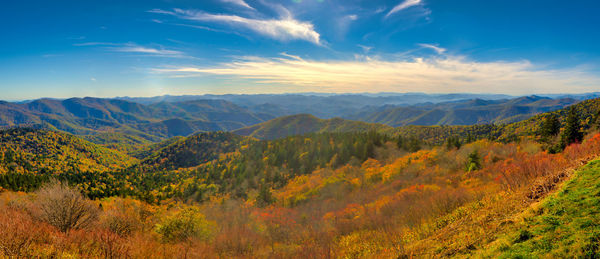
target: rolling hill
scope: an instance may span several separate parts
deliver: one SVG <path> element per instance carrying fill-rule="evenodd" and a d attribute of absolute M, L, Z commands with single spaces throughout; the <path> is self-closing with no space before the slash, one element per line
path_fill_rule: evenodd
<path fill-rule="evenodd" d="M 568 98 L 558 99 L 552 99 L 547 97 L 531 96 L 526 96 L 513 99 L 493 100 L 474 99 L 470 100 L 440 103 L 436 104 L 424 104 L 405 107 L 384 106 L 380 107 L 372 108 L 372 111 L 365 111 L 345 118 L 375 123 L 380 123 L 396 127 L 410 125 L 421 125 L 425 126 L 436 125 L 463 125 L 486 124 L 510 123 L 526 119 L 536 114 L 560 109 L 578 102 L 578 100 Z"/>
<path fill-rule="evenodd" d="M 393 128 L 385 125 L 346 120 L 340 118 L 326 119 L 321 119 L 309 114 L 300 114 L 298 115 L 287 116 L 278 118 L 252 126 L 243 128 L 233 131 L 233 133 L 245 136 L 248 136 L 260 139 L 276 139 L 296 135 L 301 135 L 309 133 L 330 132 L 347 132 L 370 131 L 391 132 Z"/>
<path fill-rule="evenodd" d="M 196 213 L 214 224 L 214 239 L 205 241 L 208 253 L 219 255 L 223 239 L 257 249 L 231 252 L 233 257 L 267 257 L 276 251 L 286 258 L 300 257 L 320 250 L 323 257 L 378 258 L 452 256 L 465 257 L 476 254 L 511 257 L 531 253 L 562 255 L 567 253 L 551 245 L 556 243 L 569 248 L 574 254 L 587 251 L 595 252 L 596 235 L 586 239 L 587 229 L 594 229 L 592 210 L 596 193 L 587 188 L 596 186 L 597 172 L 586 169 L 556 197 L 545 201 L 522 221 L 516 216 L 554 191 L 558 183 L 570 175 L 570 170 L 600 154 L 600 134 L 593 134 L 599 118 L 600 99 L 581 102 L 573 106 L 581 119 L 581 130 L 589 134 L 581 144 L 575 143 L 554 154 L 547 152 L 537 136 L 539 125 L 552 113 L 560 115 L 562 125 L 568 109 L 541 114 L 521 122 L 504 125 L 438 126 L 410 126 L 395 128 L 382 125 L 336 119 L 322 120 L 310 115 L 289 116 L 270 121 L 248 132 L 261 136 L 288 135 L 294 127 L 307 134 L 267 140 L 258 140 L 228 132 L 199 133 L 188 137 L 175 137 L 133 153 L 139 160 L 88 142 L 70 134 L 32 129 L 13 129 L 2 131 L 1 164 L 6 165 L 0 175 L 0 186 L 15 191 L 32 191 L 53 176 L 74 186 L 96 204 L 101 203 L 104 211 L 98 224 L 110 223 L 112 202 L 136 199 L 134 206 L 117 213 L 124 221 L 137 216 L 144 217 L 144 223 L 130 231 L 137 234 L 111 239 L 142 242 L 149 250 L 162 234 L 156 231 L 165 220 L 178 219 L 169 214 L 190 206 L 198 209 Z M 409 128 L 424 139 L 438 138 L 441 144 L 446 136 L 460 136 L 462 145 L 424 145 L 418 150 L 404 150 L 397 135 L 407 133 Z M 101 139 L 118 143 L 122 135 L 103 134 Z M 525 136 L 525 139 L 502 139 L 509 135 Z M 249 241 L 232 232 L 253 237 Z M 26 210 L 10 205 L 2 208 Z M 108 224 L 107 235 L 115 231 Z M 564 233 L 576 239 L 562 238 Z"/>
<path fill-rule="evenodd" d="M 227 132 L 211 132 L 197 134 L 184 138 L 177 138 L 173 141 L 167 141 L 162 145 L 156 145 L 153 150 L 148 150 L 145 157 L 134 168 L 144 171 L 174 170 L 174 169 L 194 167 L 213 160 L 224 154 L 230 153 L 238 150 L 247 138 Z"/>
<path fill-rule="evenodd" d="M 64 133 L 52 131 L 23 128 L 0 130 L 0 169 L 0 173 L 58 174 L 69 171 L 76 172 L 103 172 L 111 170 L 116 170 L 128 167 L 133 164 L 136 160 L 119 152 L 108 149 L 94 144 L 72 135 Z"/>
<path fill-rule="evenodd" d="M 93 98 L 73 98 L 64 100 L 42 99 L 24 103 L 18 103 L 0 102 L 0 126 L 6 127 L 40 125 L 45 128 L 59 130 L 79 135 L 91 135 L 101 133 L 112 133 L 116 132 L 142 138 L 154 142 L 174 136 L 186 136 L 199 131 L 231 130 L 259 123 L 274 117 L 266 114 L 256 114 L 227 101 L 221 100 L 199 100 L 171 103 L 158 103 L 147 105 L 122 100 Z M 100 138 L 92 138 L 103 144 L 108 141 Z"/>

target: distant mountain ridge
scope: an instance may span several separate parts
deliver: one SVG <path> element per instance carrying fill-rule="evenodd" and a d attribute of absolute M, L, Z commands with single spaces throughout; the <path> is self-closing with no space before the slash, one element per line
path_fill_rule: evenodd
<path fill-rule="evenodd" d="M 17 103 L 0 101 L 0 127 L 32 126 L 52 130 L 59 130 L 78 135 L 83 135 L 90 141 L 123 151 L 134 151 L 132 147 L 160 141 L 176 136 L 188 136 L 196 132 L 235 131 L 240 134 L 265 139 L 269 139 L 313 132 L 370 130 L 409 125 L 463 125 L 508 123 L 523 120 L 539 113 L 560 109 L 578 102 L 582 98 L 586 98 L 594 94 L 571 96 L 579 99 L 569 98 L 552 99 L 540 96 L 528 96 L 509 99 L 507 95 L 445 94 L 433 95 L 417 93 L 399 94 L 344 94 L 340 95 L 308 94 L 214 95 L 192 96 L 167 96 L 148 98 L 131 98 L 109 99 L 98 98 L 42 99 Z"/>
<path fill-rule="evenodd" d="M 578 103 L 578 100 L 569 98 L 553 99 L 547 97 L 535 96 L 526 96 L 513 99 L 491 100 L 476 99 L 441 103 L 435 104 L 425 104 L 402 107 L 393 106 L 373 107 L 362 112 L 345 118 L 375 123 L 380 123 L 396 127 L 410 125 L 422 125 L 426 126 L 437 125 L 463 125 L 484 124 L 509 123 L 523 120 L 540 113 L 556 110 Z"/>
<path fill-rule="evenodd" d="M 365 107 L 381 107 L 386 105 L 399 106 L 409 106 L 427 104 L 432 105 L 436 104 L 478 99 L 490 101 L 499 100 L 508 100 L 518 98 L 518 96 L 495 94 L 473 94 L 463 93 L 441 94 L 409 93 L 380 93 L 340 94 L 305 93 L 295 94 L 259 94 L 191 95 L 176 96 L 168 95 L 152 97 L 118 97 L 116 98 L 146 104 L 151 104 L 161 102 L 177 102 L 193 100 L 218 99 L 228 101 L 253 112 L 270 114 L 276 117 L 307 113 L 325 119 L 339 117 L 352 119 L 351 116 L 365 111 Z M 558 99 L 573 99 L 580 101 L 600 97 L 600 92 L 594 93 L 570 94 L 536 95 L 540 97 Z"/>
<path fill-rule="evenodd" d="M 72 98 L 64 100 L 42 99 L 24 103 L 14 103 L 4 102 L 0 103 L 0 126 L 41 125 L 51 129 L 56 129 L 79 135 L 95 134 L 105 132 L 119 132 L 129 135 L 134 135 L 154 141 L 158 139 L 176 136 L 186 136 L 199 131 L 206 131 L 231 130 L 259 123 L 274 117 L 267 114 L 255 113 L 224 100 L 197 100 L 174 103 L 159 103 L 147 105 L 116 99 L 87 98 Z"/>
<path fill-rule="evenodd" d="M 320 118 L 326 119 L 338 117 L 345 117 L 362 111 L 365 106 L 398 105 L 412 105 L 429 102 L 436 103 L 478 98 L 491 100 L 512 98 L 512 96 L 491 94 L 435 94 L 411 93 L 353 94 L 327 94 L 305 93 L 303 94 L 265 94 L 239 95 L 235 94 L 215 95 L 195 95 L 173 96 L 168 95 L 153 97 L 117 97 L 120 99 L 145 104 L 152 104 L 162 102 L 177 102 L 193 100 L 220 99 L 228 101 L 245 108 L 256 113 L 269 113 L 276 117 L 299 114 L 311 114 Z"/>

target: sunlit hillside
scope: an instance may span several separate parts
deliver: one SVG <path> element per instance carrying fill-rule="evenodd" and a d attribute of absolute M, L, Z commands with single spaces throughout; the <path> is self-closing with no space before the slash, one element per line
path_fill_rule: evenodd
<path fill-rule="evenodd" d="M 551 248 L 542 247 L 539 242 L 549 242 L 558 228 L 548 229 L 546 218 L 560 216 L 552 207 L 552 199 L 578 199 L 567 195 L 587 195 L 584 172 L 595 171 L 593 166 L 580 172 L 576 169 L 600 156 L 600 141 L 597 100 L 591 100 L 557 112 L 539 115 L 525 121 L 506 125 L 421 128 L 421 133 L 442 131 L 446 142 L 426 141 L 405 134 L 416 128 L 378 128 L 346 132 L 325 126 L 310 133 L 271 140 L 262 140 L 225 132 L 201 133 L 185 138 L 177 138 L 139 150 L 134 157 L 108 149 L 67 134 L 35 129 L 13 129 L 2 131 L 4 171 L 0 180 L 3 190 L 1 243 L 7 256 L 154 257 L 208 257 L 295 258 L 318 257 L 367 258 L 423 257 L 545 253 L 561 254 L 566 244 Z M 64 202 L 80 206 L 66 224 L 53 210 Z M 594 253 L 588 240 L 579 244 L 569 244 L 573 253 L 583 255 Z M 585 232 L 575 226 L 567 230 L 577 243 Z M 556 131 L 546 130 L 553 114 L 558 124 Z M 300 121 L 283 119 L 276 128 L 285 128 L 285 122 L 295 125 Z M 573 182 L 563 187 L 563 182 L 573 177 Z M 494 131 L 480 132 L 476 130 L 487 127 Z M 549 214 L 537 216 L 534 211 Z M 586 218 L 570 213 L 571 217 Z"/>
<path fill-rule="evenodd" d="M 600 4 L 595 1 L 490 0 L 486 1 L 386 0 L 199 0 L 46 1 L 1 1 L 0 6 L 0 234 L 0 258 L 105 258 L 115 259 L 178 258 L 327 258 L 353 259 L 470 258 L 600 258 L 600 58 Z"/>

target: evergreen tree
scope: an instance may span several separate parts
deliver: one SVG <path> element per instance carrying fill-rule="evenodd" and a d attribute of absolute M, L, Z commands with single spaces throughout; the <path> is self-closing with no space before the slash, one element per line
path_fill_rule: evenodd
<path fill-rule="evenodd" d="M 581 131 L 580 119 L 578 114 L 574 107 L 569 110 L 564 131 L 561 137 L 561 144 L 563 148 L 569 145 L 569 144 L 581 142 L 583 139 L 583 134 Z"/>
<path fill-rule="evenodd" d="M 542 123 L 540 131 L 540 134 L 544 140 L 547 140 L 557 135 L 560 131 L 561 124 L 558 118 L 555 114 L 550 114 L 550 115 L 546 117 L 544 121 Z"/>
<path fill-rule="evenodd" d="M 477 150 L 474 150 L 469 154 L 466 166 L 466 171 L 469 172 L 481 169 L 481 159 L 479 155 Z"/>
<path fill-rule="evenodd" d="M 271 191 L 269 189 L 266 184 L 263 183 L 259 191 L 258 196 L 256 200 L 258 206 L 260 207 L 264 207 L 269 205 L 274 202 Z"/>
<path fill-rule="evenodd" d="M 462 145 L 460 139 L 457 137 L 456 137 L 450 136 L 452 137 L 448 137 L 447 140 L 446 145 L 447 149 L 452 149 L 457 148 L 455 149 L 460 149 L 461 145 Z"/>

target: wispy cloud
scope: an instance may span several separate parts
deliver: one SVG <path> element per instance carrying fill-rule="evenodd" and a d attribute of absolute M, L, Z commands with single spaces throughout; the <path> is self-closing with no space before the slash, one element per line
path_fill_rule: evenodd
<path fill-rule="evenodd" d="M 446 49 L 435 45 L 429 44 L 424 44 L 422 43 L 417 45 L 421 46 L 420 47 L 429 49 L 433 50 L 439 54 L 442 54 L 447 51 Z"/>
<path fill-rule="evenodd" d="M 220 0 L 225 3 L 229 3 L 243 7 L 254 10 L 256 10 L 248 4 L 243 0 Z"/>
<path fill-rule="evenodd" d="M 397 5 L 386 14 L 385 18 L 387 18 L 392 15 L 398 12 L 408 8 L 422 4 L 422 0 L 404 0 L 404 1 L 400 3 Z"/>
<path fill-rule="evenodd" d="M 153 72 L 175 77 L 188 77 L 208 75 L 223 76 L 230 79 L 246 79 L 258 83 L 285 86 L 294 86 L 300 91 L 359 92 L 370 91 L 374 92 L 389 91 L 401 92 L 412 91 L 435 92 L 473 92 L 521 94 L 541 93 L 578 92 L 596 91 L 600 85 L 599 77 L 580 68 L 564 69 L 544 69 L 527 61 L 511 62 L 480 62 L 470 61 L 463 57 L 437 57 L 426 59 L 399 60 L 393 61 L 376 59 L 367 57 L 361 60 L 343 61 L 313 61 L 286 54 L 284 58 L 271 58 L 247 57 L 214 67 L 170 67 L 153 69 Z"/>
<path fill-rule="evenodd" d="M 82 43 L 76 43 L 72 45 L 75 46 L 114 46 L 121 45 L 117 43 L 105 42 L 84 42 Z"/>
<path fill-rule="evenodd" d="M 280 41 L 299 40 L 307 41 L 318 45 L 322 45 L 319 33 L 315 31 L 313 24 L 296 20 L 291 15 L 276 19 L 259 19 L 247 18 L 235 15 L 219 14 L 212 14 L 199 11 L 176 9 L 172 11 L 168 11 L 157 9 L 153 9 L 148 12 L 171 15 L 187 20 L 228 24 L 232 26 L 240 26 L 251 30 L 257 33 Z"/>
<path fill-rule="evenodd" d="M 83 46 L 81 47 L 90 46 L 105 46 L 105 49 L 110 51 L 117 52 L 133 53 L 146 54 L 158 56 L 171 57 L 185 57 L 183 52 L 175 50 L 171 50 L 163 48 L 156 48 L 143 46 L 133 43 L 124 43 L 98 42 L 87 42 L 83 43 L 72 44 L 75 46 Z"/>
<path fill-rule="evenodd" d="M 366 53 L 370 52 L 373 48 L 374 47 L 370 46 L 361 45 L 360 44 L 356 46 L 360 47 L 363 51 L 365 53 Z"/>
<path fill-rule="evenodd" d="M 127 44 L 122 45 L 124 46 L 108 48 L 111 50 L 118 52 L 138 53 L 149 54 L 167 56 L 179 56 L 183 55 L 183 52 L 179 51 L 164 49 L 153 48 L 136 45 L 136 44 L 129 43 Z"/>

